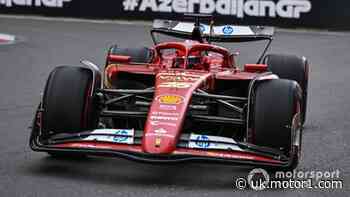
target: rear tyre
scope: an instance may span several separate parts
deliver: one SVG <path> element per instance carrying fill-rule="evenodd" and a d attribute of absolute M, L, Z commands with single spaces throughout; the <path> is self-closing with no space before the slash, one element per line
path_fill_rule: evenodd
<path fill-rule="evenodd" d="M 300 144 L 301 131 L 300 128 L 301 123 L 300 116 L 300 111 L 301 91 L 299 85 L 293 81 L 289 80 L 280 79 L 276 80 L 266 81 L 258 85 L 255 92 L 254 103 L 252 107 L 253 111 L 253 124 L 252 143 L 253 143 L 259 146 L 269 147 L 283 151 L 288 158 L 290 158 L 290 162 L 286 169 L 293 169 L 298 165 L 299 157 L 300 145 L 298 147 L 294 147 L 295 141 L 300 140 L 298 143 Z"/>
<path fill-rule="evenodd" d="M 302 112 L 301 115 L 302 123 L 304 124 L 306 120 L 307 108 L 308 89 L 309 75 L 309 66 L 308 62 L 305 57 L 301 58 L 296 56 L 290 55 L 269 54 L 265 57 L 264 62 L 268 65 L 268 69 L 273 73 L 279 76 L 280 78 L 292 80 L 297 81 L 300 86 L 302 90 L 302 95 L 303 95 L 301 107 Z"/>
<path fill-rule="evenodd" d="M 54 69 L 51 73 L 47 81 L 43 97 L 43 109 L 44 109 L 42 117 L 43 123 L 43 134 L 44 138 L 53 135 L 61 133 L 75 133 L 87 130 L 91 130 L 97 127 L 96 108 L 95 108 L 90 96 L 92 89 L 92 75 L 90 70 L 79 67 L 61 66 Z M 79 154 L 74 154 L 54 151 L 48 153 L 57 157 L 72 156 L 82 156 Z"/>

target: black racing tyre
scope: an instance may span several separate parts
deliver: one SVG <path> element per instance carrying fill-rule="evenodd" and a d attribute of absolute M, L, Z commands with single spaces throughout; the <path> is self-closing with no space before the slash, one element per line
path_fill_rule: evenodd
<path fill-rule="evenodd" d="M 61 66 L 55 68 L 51 73 L 47 81 L 43 97 L 43 107 L 42 122 L 43 126 L 42 130 L 44 138 L 54 134 L 65 133 L 73 133 L 96 128 L 97 122 L 96 114 L 95 116 L 96 111 L 90 96 L 92 89 L 92 75 L 90 70 L 81 67 Z M 55 157 L 82 157 L 82 154 L 76 154 L 54 151 L 50 151 L 49 154 Z"/>
<path fill-rule="evenodd" d="M 294 151 L 293 143 L 297 134 L 295 128 L 301 124 L 299 114 L 301 102 L 301 90 L 298 84 L 294 81 L 282 79 L 265 81 L 258 85 L 255 91 L 252 109 L 253 114 L 252 119 L 253 126 L 252 137 L 252 143 L 256 145 L 277 149 L 283 151 L 291 160 L 290 164 L 288 168 L 294 168 L 297 166 L 299 159 L 299 152 Z M 294 118 L 299 117 L 299 120 Z"/>
<path fill-rule="evenodd" d="M 298 82 L 303 92 L 302 104 L 301 108 L 302 112 L 301 117 L 303 125 L 306 121 L 307 107 L 308 94 L 309 72 L 309 65 L 307 59 L 304 57 L 301 58 L 296 56 L 291 55 L 269 54 L 264 58 L 264 63 L 268 65 L 268 69 L 273 73 L 279 76 L 280 78 L 285 79 L 293 80 Z"/>
<path fill-rule="evenodd" d="M 55 68 L 51 73 L 47 81 L 43 97 L 43 130 L 44 134 L 73 133 L 95 128 L 97 122 L 94 115 L 95 111 L 93 103 L 90 96 L 92 89 L 92 75 L 90 70 L 81 67 L 65 66 L 61 66 Z"/>
<path fill-rule="evenodd" d="M 121 55 L 130 56 L 131 58 L 131 62 L 145 63 L 149 63 L 152 60 L 153 56 L 153 51 L 150 49 L 146 47 L 136 48 L 120 48 L 116 45 L 113 45 L 109 50 L 109 54 L 116 55 Z"/>

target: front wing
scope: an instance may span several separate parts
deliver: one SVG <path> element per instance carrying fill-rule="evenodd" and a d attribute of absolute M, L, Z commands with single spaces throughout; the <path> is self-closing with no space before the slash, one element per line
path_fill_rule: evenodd
<path fill-rule="evenodd" d="M 190 161 L 194 162 L 197 161 L 209 163 L 238 164 L 278 167 L 288 167 L 291 161 L 282 153 L 276 150 L 269 148 L 256 146 L 251 144 L 235 142 L 233 139 L 223 137 L 192 134 L 185 134 L 181 135 L 179 142 L 175 151 L 171 154 L 161 155 L 163 154 L 150 154 L 143 151 L 141 142 L 142 140 L 142 131 L 114 129 L 101 129 L 72 134 L 59 134 L 42 140 L 40 136 L 40 131 L 38 127 L 34 125 L 30 142 L 31 148 L 35 151 L 47 152 L 54 151 L 73 153 L 81 153 L 89 155 L 120 157 L 143 162 L 162 163 L 169 163 Z"/>

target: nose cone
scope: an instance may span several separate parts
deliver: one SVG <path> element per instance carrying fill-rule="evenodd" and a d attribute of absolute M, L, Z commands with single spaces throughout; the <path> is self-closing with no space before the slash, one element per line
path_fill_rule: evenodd
<path fill-rule="evenodd" d="M 174 135 L 163 133 L 159 133 L 151 132 L 153 133 L 148 133 L 144 136 L 142 146 L 143 144 L 143 151 L 148 153 L 155 154 L 171 154 L 176 148 L 176 143 L 177 141 Z"/>
<path fill-rule="evenodd" d="M 169 154 L 173 153 L 179 140 L 189 104 L 191 100 L 193 91 L 199 87 L 205 80 L 211 76 L 209 73 L 204 73 L 200 74 L 196 73 L 192 73 L 185 71 L 177 71 L 169 72 L 167 71 L 158 73 L 156 79 L 156 88 L 154 98 L 150 108 L 145 126 L 144 133 L 142 140 L 142 147 L 144 152 L 154 154 Z"/>

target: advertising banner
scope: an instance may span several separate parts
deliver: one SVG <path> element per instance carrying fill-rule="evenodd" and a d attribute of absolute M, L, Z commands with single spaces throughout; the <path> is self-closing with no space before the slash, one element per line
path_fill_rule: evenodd
<path fill-rule="evenodd" d="M 184 13 L 196 13 L 211 14 L 215 16 L 217 21 L 224 23 L 267 25 L 285 27 L 295 27 L 324 28 L 331 29 L 335 28 L 342 29 L 350 29 L 350 13 L 346 10 L 350 5 L 350 1 L 342 0 L 332 1 L 310 0 L 105 0 L 101 1 L 67 0 L 0 0 L 0 14 L 23 14 L 53 16 L 104 19 L 152 20 L 156 18 L 167 19 L 175 19 L 182 20 Z"/>

